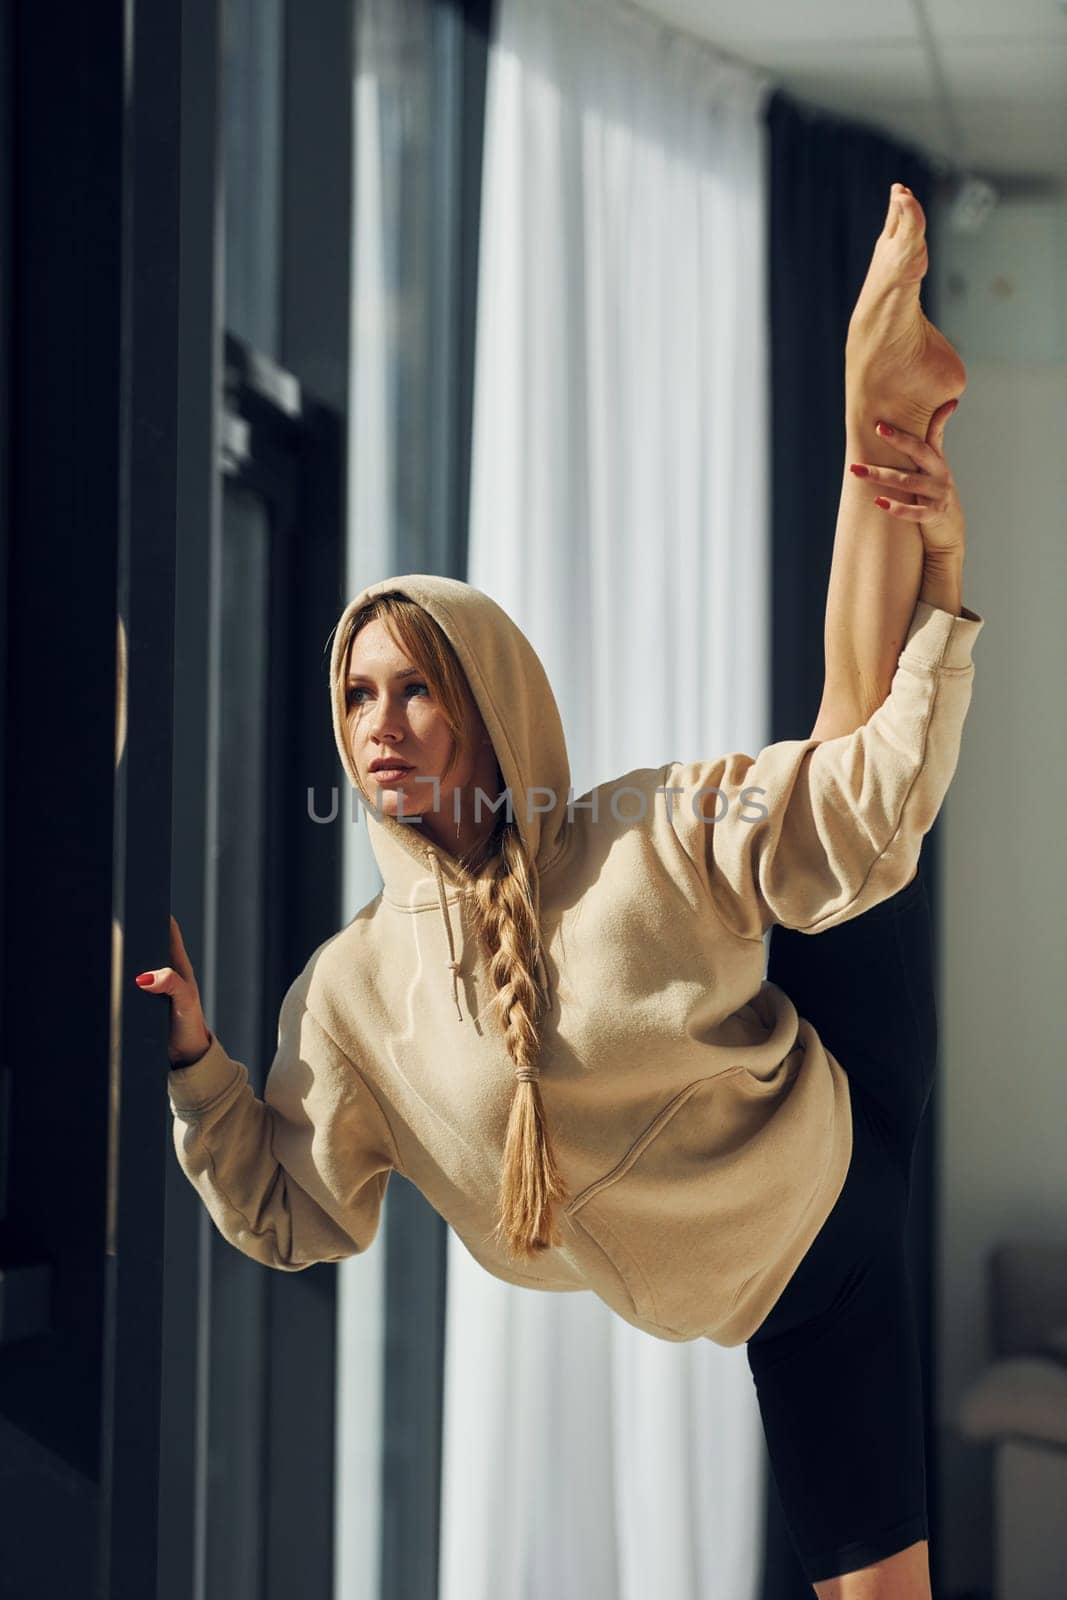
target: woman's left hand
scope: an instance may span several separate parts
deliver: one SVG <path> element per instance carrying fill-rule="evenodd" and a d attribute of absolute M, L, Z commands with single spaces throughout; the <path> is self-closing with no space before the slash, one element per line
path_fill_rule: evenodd
<path fill-rule="evenodd" d="M 940 560 L 953 555 L 963 556 L 965 543 L 965 521 L 952 472 L 942 453 L 944 429 L 958 402 L 948 401 L 933 413 L 925 441 L 895 428 L 887 432 L 885 423 L 876 423 L 876 431 L 917 464 L 914 472 L 905 472 L 895 468 L 858 463 L 849 465 L 853 473 L 878 485 L 882 495 L 874 500 L 887 515 L 920 524 L 926 556 Z M 917 503 L 906 503 L 909 496 L 914 496 Z"/>

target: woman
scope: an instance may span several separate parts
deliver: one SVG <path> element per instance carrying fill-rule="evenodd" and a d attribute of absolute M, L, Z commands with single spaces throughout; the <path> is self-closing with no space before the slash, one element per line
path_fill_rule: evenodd
<path fill-rule="evenodd" d="M 900 1242 L 911 1150 L 934 1056 L 928 920 L 918 854 L 954 773 L 973 680 L 972 646 L 984 620 L 957 603 L 963 523 L 938 440 L 950 408 L 939 408 L 928 437 L 897 440 L 925 481 L 870 464 L 893 518 L 921 526 L 928 564 L 885 700 L 849 733 L 774 743 L 758 753 L 638 769 L 574 798 L 559 712 L 541 663 L 521 631 L 490 597 L 461 582 L 416 573 L 370 585 L 344 609 L 333 638 L 330 691 L 338 754 L 362 805 L 384 889 L 311 956 L 281 1005 L 278 1045 L 261 1101 L 204 1021 L 193 971 L 172 918 L 172 966 L 141 977 L 172 1000 L 169 1085 L 178 1158 L 223 1235 L 252 1258 L 285 1271 L 345 1258 L 371 1245 L 391 1170 L 414 1181 L 480 1263 L 505 1281 L 553 1291 L 591 1289 L 628 1322 L 663 1339 L 746 1343 L 783 1506 L 809 1580 L 825 1596 L 840 1575 L 926 1550 L 918 1374 Z M 763 935 L 773 928 L 767 981 Z"/>

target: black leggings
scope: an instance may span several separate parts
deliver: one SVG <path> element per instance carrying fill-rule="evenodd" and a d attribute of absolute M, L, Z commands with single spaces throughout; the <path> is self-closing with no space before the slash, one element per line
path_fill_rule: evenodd
<path fill-rule="evenodd" d="M 766 1437 L 770 1466 L 789 1530 L 807 1578 L 812 1583 L 867 1566 L 928 1536 L 921 1373 L 914 1305 L 905 1254 L 904 1230 L 916 1136 L 932 1083 L 937 1037 L 929 905 L 920 863 L 919 875 L 898 894 L 858 917 L 815 936 L 775 926 L 771 933 L 767 976 L 787 993 L 849 1075 L 854 1147 L 845 1185 L 824 1225 L 769 1314 L 746 1346 Z"/>

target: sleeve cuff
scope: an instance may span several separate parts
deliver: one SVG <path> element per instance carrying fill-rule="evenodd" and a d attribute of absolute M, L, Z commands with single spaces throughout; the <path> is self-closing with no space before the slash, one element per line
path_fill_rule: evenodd
<path fill-rule="evenodd" d="M 919 663 L 935 668 L 962 669 L 972 664 L 973 645 L 985 623 L 984 618 L 966 606 L 961 606 L 961 615 L 957 616 L 918 599 L 906 636 L 900 659 L 912 663 Z"/>
<path fill-rule="evenodd" d="M 204 1055 L 186 1067 L 169 1070 L 167 1077 L 167 1084 L 172 1110 L 176 1112 L 203 1110 L 222 1095 L 233 1083 L 240 1074 L 240 1068 L 227 1054 L 213 1033 L 211 1043 Z"/>

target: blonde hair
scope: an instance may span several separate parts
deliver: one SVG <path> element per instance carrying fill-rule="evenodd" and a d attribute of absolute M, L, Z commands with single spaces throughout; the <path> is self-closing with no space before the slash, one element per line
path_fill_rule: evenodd
<path fill-rule="evenodd" d="M 549 998 L 535 975 L 543 954 L 539 916 L 537 870 L 514 819 L 501 806 L 491 832 L 468 852 L 456 857 L 458 876 L 469 892 L 466 900 L 474 929 L 487 954 L 494 1005 L 501 1020 L 507 1052 L 517 1072 L 505 1139 L 498 1219 L 493 1236 L 517 1258 L 528 1259 L 561 1242 L 553 1207 L 568 1196 L 551 1147 L 537 1072 L 541 1046 L 541 1026 Z M 381 620 L 425 678 L 453 734 L 453 747 L 441 778 L 447 777 L 460 755 L 471 750 L 475 732 L 469 716 L 470 692 L 463 666 L 444 632 L 424 608 L 396 590 L 373 597 L 348 620 L 339 658 L 346 663 L 354 636 L 371 620 Z"/>

